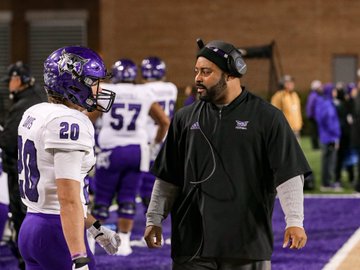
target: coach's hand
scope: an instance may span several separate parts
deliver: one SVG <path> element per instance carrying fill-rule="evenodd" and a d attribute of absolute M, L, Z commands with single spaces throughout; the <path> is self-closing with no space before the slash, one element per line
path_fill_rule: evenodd
<path fill-rule="evenodd" d="M 116 253 L 117 252 L 121 242 L 119 235 L 115 232 L 103 226 L 98 222 L 100 221 L 96 221 L 88 230 L 97 243 L 108 253 L 106 254 L 112 255 Z"/>
<path fill-rule="evenodd" d="M 290 245 L 289 249 L 299 249 L 303 248 L 306 244 L 307 240 L 307 236 L 304 229 L 300 227 L 288 227 L 285 231 L 284 237 L 283 248 L 285 248 Z"/>
<path fill-rule="evenodd" d="M 146 227 L 144 235 L 144 238 L 149 248 L 159 248 L 163 245 L 161 245 L 162 237 L 162 228 L 157 226 L 156 226 L 151 225 Z"/>

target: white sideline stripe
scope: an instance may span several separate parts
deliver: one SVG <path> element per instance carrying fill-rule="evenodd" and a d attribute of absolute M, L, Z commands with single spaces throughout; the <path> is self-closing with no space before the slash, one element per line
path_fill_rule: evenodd
<path fill-rule="evenodd" d="M 360 240 L 360 227 L 350 238 L 337 252 L 330 260 L 322 269 L 323 270 L 336 270 L 342 262 L 347 256 L 353 248 Z"/>
<path fill-rule="evenodd" d="M 304 198 L 314 199 L 312 198 L 320 199 L 324 198 L 325 199 L 333 198 L 340 199 L 348 199 L 359 198 L 360 200 L 360 193 L 354 193 L 352 194 L 304 194 Z"/>

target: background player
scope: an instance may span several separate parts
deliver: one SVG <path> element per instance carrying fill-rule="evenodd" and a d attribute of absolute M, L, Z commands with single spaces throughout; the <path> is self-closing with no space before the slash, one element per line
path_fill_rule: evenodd
<path fill-rule="evenodd" d="M 178 92 L 177 87 L 173 83 L 165 81 L 166 77 L 166 66 L 164 61 L 158 57 L 154 56 L 150 56 L 142 60 L 141 65 L 141 73 L 142 79 L 146 86 L 149 87 L 155 96 L 157 101 L 163 109 L 170 121 L 174 115 Z M 148 140 L 150 147 L 150 152 L 151 166 L 161 148 L 162 142 L 158 143 L 156 140 L 156 133 L 158 125 L 152 118 L 148 117 L 147 124 Z M 155 178 L 153 174 L 149 172 L 143 173 L 143 178 L 140 193 L 145 209 L 148 207 Z"/>
<path fill-rule="evenodd" d="M 149 170 L 149 153 L 147 137 L 146 122 L 149 114 L 158 124 L 155 142 L 160 144 L 166 133 L 169 125 L 169 121 L 152 92 L 143 85 L 134 84 L 137 74 L 137 66 L 131 59 L 120 59 L 112 66 L 112 84 L 101 84 L 103 88 L 109 89 L 117 94 L 110 113 L 102 115 L 102 123 L 98 137 L 100 152 L 97 160 L 95 172 L 95 190 L 93 215 L 99 219 L 106 220 L 109 216 L 109 209 L 115 195 L 118 206 L 117 212 L 118 216 L 117 227 L 122 243 L 117 254 L 125 256 L 131 254 L 130 238 L 136 211 L 135 198 L 138 193 L 142 172 Z M 100 112 L 94 112 L 89 114 L 93 122 L 100 116 Z"/>

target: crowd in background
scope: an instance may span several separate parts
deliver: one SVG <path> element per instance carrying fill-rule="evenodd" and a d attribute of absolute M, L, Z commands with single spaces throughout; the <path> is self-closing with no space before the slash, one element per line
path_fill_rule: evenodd
<path fill-rule="evenodd" d="M 360 130 L 359 121 L 360 103 L 359 86 L 355 83 L 350 83 L 346 84 L 342 82 L 330 83 L 323 83 L 319 80 L 313 80 L 310 85 L 310 90 L 304 105 L 305 111 L 305 115 L 309 124 L 309 135 L 312 149 L 321 151 L 321 181 L 320 191 L 332 191 L 339 192 L 343 191 L 344 186 L 351 186 L 355 191 L 360 192 L 359 175 L 359 168 Z M 300 100 L 299 96 L 295 89 L 295 79 L 289 75 L 284 75 L 280 81 L 280 89 L 271 97 L 271 103 L 278 108 L 282 110 L 295 134 L 299 138 L 303 123 Z M 345 184 L 344 171 L 347 171 L 347 180 L 349 185 Z M 315 188 L 313 183 L 309 189 Z"/>
<path fill-rule="evenodd" d="M 325 191 L 331 190 L 338 191 L 342 191 L 345 184 L 343 171 L 347 171 L 347 178 L 349 183 L 356 191 L 360 192 L 359 181 L 359 136 L 360 138 L 359 115 L 360 97 L 357 83 L 350 83 L 346 84 L 342 82 L 330 83 L 322 83 L 318 80 L 311 82 L 311 87 L 306 106 L 306 115 L 312 123 L 311 136 L 311 140 L 313 149 L 321 148 L 321 155 L 322 159 L 321 168 L 321 185 L 320 190 Z"/>

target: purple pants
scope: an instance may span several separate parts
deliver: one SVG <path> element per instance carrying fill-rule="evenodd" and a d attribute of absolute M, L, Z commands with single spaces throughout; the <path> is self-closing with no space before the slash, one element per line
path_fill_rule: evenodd
<path fill-rule="evenodd" d="M 112 203 L 114 196 L 116 195 L 117 204 L 126 203 L 135 203 L 135 198 L 139 191 L 139 186 L 141 181 L 142 173 L 140 170 L 141 150 L 139 145 L 130 145 L 128 146 L 120 146 L 113 149 L 109 157 L 109 167 L 105 168 L 101 166 L 96 166 L 95 179 L 95 204 L 102 205 L 109 207 Z"/>
<path fill-rule="evenodd" d="M 18 240 L 19 250 L 25 262 L 27 270 L 41 270 L 45 269 L 60 270 L 72 270 L 72 263 L 71 256 L 64 237 L 61 224 L 60 215 L 42 214 L 27 213 L 25 218 L 21 226 Z M 94 257 L 90 250 L 87 242 L 86 233 L 85 234 L 85 241 L 88 257 L 90 258 L 89 269 L 93 270 L 96 269 Z"/>
<path fill-rule="evenodd" d="M 151 196 L 152 191 L 153 187 L 156 177 L 150 172 L 144 172 L 143 175 L 140 191 L 140 194 L 141 198 L 150 198 Z M 154 162 L 153 161 L 150 163 L 150 167 L 152 166 Z"/>

